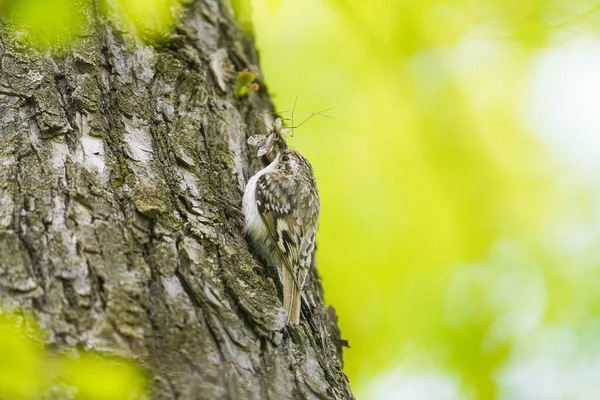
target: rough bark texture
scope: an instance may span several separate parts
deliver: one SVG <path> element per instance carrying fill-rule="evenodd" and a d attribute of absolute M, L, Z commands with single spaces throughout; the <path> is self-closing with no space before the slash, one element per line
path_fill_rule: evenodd
<path fill-rule="evenodd" d="M 91 27 L 63 56 L 26 50 L 4 25 L 0 32 L 0 300 L 2 307 L 22 307 L 32 311 L 48 333 L 52 347 L 75 346 L 131 356 L 150 370 L 153 399 L 351 399 L 352 395 L 338 355 L 339 332 L 325 310 L 319 276 L 313 270 L 301 325 L 286 328 L 277 285 L 249 250 L 241 229 L 240 209 L 243 186 L 254 160 L 245 139 L 264 129 L 251 115 L 271 108 L 266 90 L 234 100 L 235 73 L 243 68 L 259 70 L 253 41 L 234 24 L 230 5 L 216 0 L 188 1 L 175 30 L 162 46 L 146 45 L 97 11 L 97 4 L 80 6 Z"/>

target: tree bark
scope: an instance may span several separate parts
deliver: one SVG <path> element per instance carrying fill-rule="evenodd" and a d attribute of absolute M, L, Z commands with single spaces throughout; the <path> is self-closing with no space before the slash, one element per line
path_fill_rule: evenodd
<path fill-rule="evenodd" d="M 98 2 L 80 5 L 90 27 L 63 55 L 25 50 L 19 38 L 1 24 L 0 46 L 0 305 L 29 309 L 48 333 L 48 345 L 59 349 L 73 346 L 132 357 L 149 370 L 153 399 L 352 399 L 347 378 L 342 371 L 339 331 L 324 307 L 322 289 L 316 270 L 312 271 L 300 326 L 286 326 L 278 286 L 250 251 L 243 235 L 239 212 L 245 179 L 256 170 L 254 152 L 246 146 L 247 136 L 265 131 L 252 115 L 273 109 L 262 81 L 260 92 L 235 100 L 235 74 L 244 68 L 258 72 L 258 60 L 251 35 L 243 32 L 233 21 L 231 5 L 216 0 L 188 1 L 174 31 L 159 45 L 149 45 L 127 32 L 117 21 L 98 11 Z"/>

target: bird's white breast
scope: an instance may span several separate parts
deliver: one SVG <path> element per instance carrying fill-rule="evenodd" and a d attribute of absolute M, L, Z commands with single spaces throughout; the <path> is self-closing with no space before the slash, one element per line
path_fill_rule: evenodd
<path fill-rule="evenodd" d="M 268 230 L 259 214 L 255 196 L 256 192 L 256 187 L 259 177 L 276 169 L 276 165 L 279 155 L 274 161 L 251 177 L 246 186 L 243 198 L 243 211 L 245 215 L 245 231 L 256 240 L 264 239 L 269 234 Z"/>

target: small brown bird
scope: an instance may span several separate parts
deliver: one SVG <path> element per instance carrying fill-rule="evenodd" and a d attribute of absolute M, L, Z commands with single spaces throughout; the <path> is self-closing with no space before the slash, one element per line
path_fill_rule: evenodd
<path fill-rule="evenodd" d="M 278 270 L 283 288 L 283 307 L 288 313 L 288 323 L 299 324 L 301 304 L 301 294 L 307 278 L 315 247 L 320 204 L 316 183 L 311 165 L 300 153 L 292 149 L 284 148 L 268 166 L 258 172 L 248 181 L 243 199 L 243 209 L 245 216 L 245 231 L 255 249 L 264 260 Z"/>

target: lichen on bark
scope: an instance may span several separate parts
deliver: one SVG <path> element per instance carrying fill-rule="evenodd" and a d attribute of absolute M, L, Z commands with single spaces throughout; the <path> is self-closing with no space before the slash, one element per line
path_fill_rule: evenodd
<path fill-rule="evenodd" d="M 229 4 L 207 0 L 187 2 L 174 30 L 164 43 L 153 46 L 122 30 L 94 6 L 81 11 L 93 28 L 63 53 L 28 51 L 3 23 L 0 27 L 0 304 L 4 307 L 21 307 L 31 311 L 48 334 L 48 344 L 56 348 L 77 347 L 132 357 L 149 370 L 154 399 L 352 399 L 338 352 L 339 332 L 326 312 L 318 273 L 313 270 L 302 325 L 287 328 L 276 283 L 252 254 L 242 234 L 239 212 L 243 187 L 254 159 L 246 144 L 247 137 L 263 129 L 251 115 L 273 108 L 265 87 L 247 97 L 234 99 L 236 70 L 259 70 L 251 36 L 236 27 Z"/>

